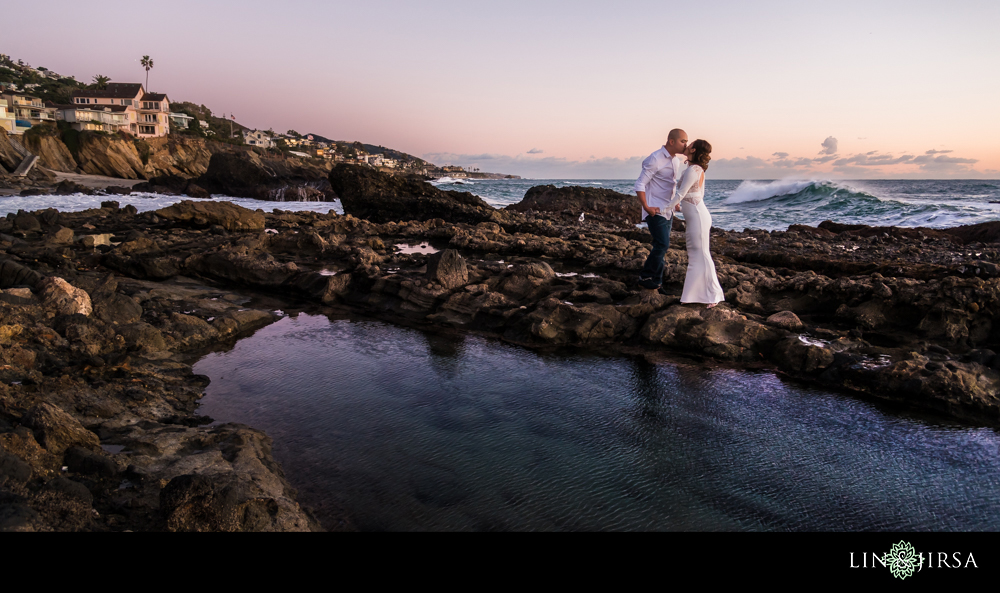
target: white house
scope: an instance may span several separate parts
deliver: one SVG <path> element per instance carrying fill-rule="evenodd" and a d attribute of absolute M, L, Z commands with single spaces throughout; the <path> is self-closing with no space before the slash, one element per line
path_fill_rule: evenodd
<path fill-rule="evenodd" d="M 196 119 L 184 113 L 176 112 L 170 112 L 169 115 L 170 121 L 175 129 L 189 129 L 191 122 Z"/>
<path fill-rule="evenodd" d="M 127 113 L 127 107 L 122 105 L 96 105 L 90 106 L 70 105 L 59 107 L 56 112 L 56 119 L 69 123 L 72 128 L 81 131 L 99 131 L 111 133 L 121 131 L 128 132 L 130 128 L 130 120 Z"/>
<path fill-rule="evenodd" d="M 243 135 L 244 141 L 247 145 L 256 146 L 264 148 L 273 148 L 275 144 L 272 138 L 265 131 L 251 130 L 243 130 Z"/>

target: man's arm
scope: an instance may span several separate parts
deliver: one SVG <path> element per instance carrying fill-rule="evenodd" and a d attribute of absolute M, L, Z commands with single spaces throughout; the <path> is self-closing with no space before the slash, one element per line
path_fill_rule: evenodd
<path fill-rule="evenodd" d="M 660 208 L 650 208 L 646 200 L 646 189 L 649 182 L 658 169 L 655 157 L 652 155 L 644 160 L 642 165 L 643 169 L 635 184 L 634 188 L 639 199 L 643 210 L 650 215 L 654 215 L 659 214 Z"/>

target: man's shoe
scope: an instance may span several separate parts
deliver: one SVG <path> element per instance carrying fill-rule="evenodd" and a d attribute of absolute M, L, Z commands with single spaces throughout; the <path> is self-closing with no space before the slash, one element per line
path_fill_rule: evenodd
<path fill-rule="evenodd" d="M 640 287 L 648 289 L 653 290 L 660 288 L 660 283 L 655 281 L 651 278 L 640 277 L 637 283 Z"/>

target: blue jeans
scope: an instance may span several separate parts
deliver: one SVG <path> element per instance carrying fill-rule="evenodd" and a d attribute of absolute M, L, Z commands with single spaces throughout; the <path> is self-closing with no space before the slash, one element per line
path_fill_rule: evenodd
<path fill-rule="evenodd" d="M 664 267 L 664 257 L 669 247 L 670 234 L 672 226 L 672 218 L 668 219 L 660 215 L 646 217 L 646 222 L 652 238 L 652 247 L 648 257 L 640 273 L 639 285 L 651 289 L 658 288 L 662 282 Z"/>

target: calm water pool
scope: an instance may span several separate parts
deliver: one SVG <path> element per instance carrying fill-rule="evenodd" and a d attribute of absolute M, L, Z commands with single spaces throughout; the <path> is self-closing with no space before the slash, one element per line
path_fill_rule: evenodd
<path fill-rule="evenodd" d="M 481 337 L 442 337 L 381 323 L 302 314 L 280 321 L 237 343 L 231 351 L 207 355 L 194 369 L 213 378 L 199 411 L 221 422 L 242 422 L 264 430 L 274 439 L 274 452 L 304 503 L 313 508 L 324 525 L 335 528 L 344 514 L 361 530 L 995 530 L 1000 528 L 1000 437 L 994 429 L 970 427 L 884 408 L 853 398 L 784 382 L 770 373 L 711 368 L 695 364 L 653 364 L 633 359 L 585 354 L 542 354 Z"/>

